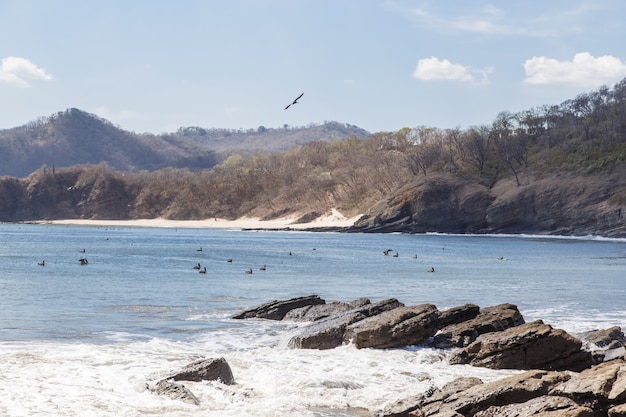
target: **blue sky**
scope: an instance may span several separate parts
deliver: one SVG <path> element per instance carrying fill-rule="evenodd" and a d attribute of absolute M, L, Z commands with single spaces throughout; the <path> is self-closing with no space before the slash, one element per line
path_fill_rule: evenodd
<path fill-rule="evenodd" d="M 144 0 L 0 0 L 0 128 L 13 127 L 73 107 L 94 113 L 129 131 L 158 133 L 171 132 L 182 126 L 241 128 L 300 126 L 331 120 L 353 124 L 373 132 L 394 131 L 404 127 L 429 126 L 446 128 L 488 124 L 503 110 L 515 112 L 546 104 L 556 104 L 605 84 L 611 86 L 626 76 L 626 0 L 551 0 L 547 1 L 415 0 Z M 303 91 L 304 95 L 298 104 L 284 111 L 286 105 Z"/>

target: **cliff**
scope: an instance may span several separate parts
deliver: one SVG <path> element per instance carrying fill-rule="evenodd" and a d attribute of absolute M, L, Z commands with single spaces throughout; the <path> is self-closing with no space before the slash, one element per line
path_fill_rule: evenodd
<path fill-rule="evenodd" d="M 561 173 L 534 180 L 525 185 L 517 186 L 512 178 L 499 181 L 491 188 L 451 175 L 433 175 L 421 177 L 405 187 L 398 193 L 372 207 L 354 226 L 350 231 L 369 232 L 396 232 L 419 233 L 433 232 L 450 233 L 514 233 L 572 235 L 600 235 L 610 237 L 626 237 L 626 171 L 622 165 L 609 174 L 585 176 Z"/>

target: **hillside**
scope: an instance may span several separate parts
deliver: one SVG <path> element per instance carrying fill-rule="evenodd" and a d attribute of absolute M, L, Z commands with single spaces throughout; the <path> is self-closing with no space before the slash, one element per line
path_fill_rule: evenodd
<path fill-rule="evenodd" d="M 323 125 L 300 128 L 267 129 L 261 127 L 255 130 L 237 130 L 193 128 L 181 128 L 176 132 L 157 135 L 136 133 L 123 130 L 104 119 L 77 109 L 69 109 L 48 117 L 44 117 L 20 127 L 0 130 L 0 176 L 24 177 L 43 166 L 58 168 L 77 165 L 105 163 L 115 170 L 134 172 L 144 170 L 150 171 L 167 167 L 186 168 L 194 170 L 211 168 L 234 152 L 251 157 L 254 153 L 283 151 L 295 146 L 315 140 L 334 141 L 354 135 L 364 137 L 368 133 L 355 126 L 345 125 L 335 122 L 328 122 Z"/>
<path fill-rule="evenodd" d="M 96 219 L 134 219 L 159 217 L 178 220 L 217 218 L 235 219 L 245 216 L 269 219 L 295 215 L 302 222 L 311 221 L 336 209 L 348 217 L 363 215 L 351 231 L 366 232 L 529 233 L 626 237 L 626 79 L 613 87 L 582 94 L 557 106 L 544 106 L 514 114 L 501 112 L 491 125 L 476 126 L 465 130 L 416 127 L 333 141 L 313 141 L 281 153 L 262 153 L 251 156 L 233 155 L 212 168 L 198 171 L 171 168 L 133 173 L 120 173 L 103 164 L 51 169 L 43 168 L 22 179 L 0 177 L 0 221 L 18 221 L 71 218 Z"/>

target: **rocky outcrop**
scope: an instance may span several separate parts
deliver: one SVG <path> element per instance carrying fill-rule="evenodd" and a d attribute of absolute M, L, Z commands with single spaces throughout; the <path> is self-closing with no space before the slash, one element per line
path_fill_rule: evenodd
<path fill-rule="evenodd" d="M 599 175 L 582 175 L 567 177 L 560 175 L 546 176 L 540 179 L 531 179 L 518 186 L 512 178 L 502 179 L 489 187 L 451 174 L 431 175 L 419 177 L 395 194 L 369 209 L 367 213 L 349 230 L 361 232 L 397 232 L 414 233 L 435 232 L 458 233 L 529 233 L 563 235 L 601 235 L 609 237 L 626 237 L 626 213 L 620 200 L 626 182 L 625 167 L 622 163 L 611 173 Z"/>
<path fill-rule="evenodd" d="M 233 317 L 235 319 L 240 319 L 259 318 L 275 320 L 282 320 L 289 311 L 307 306 L 324 304 L 325 300 L 316 295 L 309 295 L 311 296 L 300 297 L 282 301 L 274 300 L 252 309 L 243 312 Z"/>
<path fill-rule="evenodd" d="M 453 355 L 450 360 L 450 364 L 466 364 L 497 369 L 534 369 L 557 370 L 572 370 L 579 371 L 592 365 L 591 353 L 581 350 L 582 342 L 564 331 L 559 329 L 555 329 L 539 320 L 531 323 L 524 324 L 499 332 L 491 332 L 478 337 L 476 341 Z"/>
<path fill-rule="evenodd" d="M 373 303 L 366 299 L 360 299 L 347 303 L 327 303 L 316 295 L 282 301 L 273 301 L 240 314 L 235 318 L 249 318 L 256 317 L 313 321 L 310 325 L 299 328 L 287 343 L 290 348 L 331 349 L 350 342 L 358 348 L 395 348 L 423 344 L 440 348 L 461 348 L 450 357 L 451 364 L 463 364 L 500 369 L 582 370 L 593 364 L 590 352 L 581 349 L 583 342 L 563 331 L 538 321 L 526 324 L 516 305 L 506 303 L 481 309 L 477 305 L 467 304 L 440 312 L 435 305 L 405 306 L 394 298 Z"/>
<path fill-rule="evenodd" d="M 595 366 L 582 372 L 533 370 L 485 384 L 475 378 L 460 378 L 438 389 L 432 390 L 418 397 L 408 398 L 374 414 L 377 417 L 537 417 L 596 417 L 600 416 L 623 417 L 626 410 L 626 361 L 618 360 Z"/>

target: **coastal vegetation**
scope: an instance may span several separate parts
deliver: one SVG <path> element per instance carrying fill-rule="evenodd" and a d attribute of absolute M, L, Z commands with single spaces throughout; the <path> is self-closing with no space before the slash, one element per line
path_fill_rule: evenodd
<path fill-rule="evenodd" d="M 59 167 L 45 165 L 24 178 L 4 177 L 0 180 L 0 221 L 17 221 L 62 218 L 124 219 L 161 217 L 171 219 L 236 218 L 250 216 L 268 219 L 289 215 L 301 216 L 301 221 L 309 221 L 335 208 L 346 215 L 366 214 L 361 225 L 366 230 L 401 231 L 491 232 L 530 230 L 553 233 L 595 233 L 619 236 L 626 234 L 626 164 L 626 82 L 626 78 L 611 88 L 605 86 L 556 105 L 547 105 L 515 113 L 503 111 L 488 125 L 446 129 L 423 126 L 333 140 L 312 140 L 284 151 L 232 152 L 210 161 L 212 155 L 204 146 L 206 161 L 181 166 L 182 161 L 191 161 L 188 155 L 178 154 L 177 163 L 160 169 L 120 170 L 105 162 Z M 498 216 L 497 205 L 507 198 L 527 211 L 495 223 L 488 216 Z M 216 131 L 188 128 L 173 136 L 161 135 L 160 140 L 174 146 L 179 137 L 207 138 Z M 445 210 L 452 210 L 447 218 L 431 224 L 423 209 L 426 204 L 439 209 L 442 201 L 447 201 Z M 568 217 L 545 223 L 555 212 L 540 212 L 555 205 L 560 214 L 574 210 Z M 445 221 L 455 226 L 451 229 L 440 228 Z M 595 226 L 589 223 L 592 217 L 601 218 Z M 138 150 L 151 159 L 146 147 Z M 255 134 L 268 134 L 267 129 L 258 129 Z M 575 222 L 569 228 L 563 222 Z M 89 143 L 87 131 L 84 142 Z"/>

